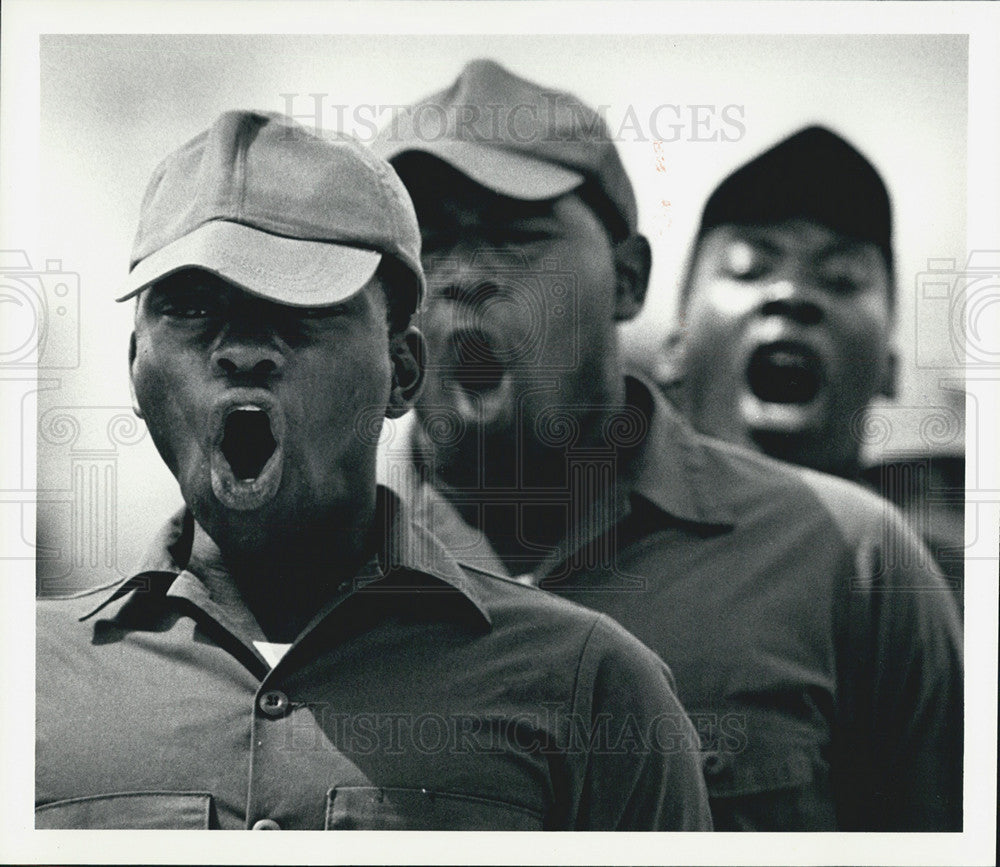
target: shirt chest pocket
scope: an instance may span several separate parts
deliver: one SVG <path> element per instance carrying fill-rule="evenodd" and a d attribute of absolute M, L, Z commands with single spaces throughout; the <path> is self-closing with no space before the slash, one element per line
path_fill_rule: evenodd
<path fill-rule="evenodd" d="M 36 830 L 61 829 L 93 829 L 164 830 L 209 830 L 213 799 L 206 793 L 178 792 L 127 792 L 69 799 L 38 806 L 35 811 L 35 826 Z"/>
<path fill-rule="evenodd" d="M 834 830 L 837 826 L 827 771 L 824 764 L 804 750 L 789 747 L 785 753 L 772 756 L 707 752 L 703 757 L 703 767 L 711 805 L 715 830 L 731 831 L 742 830 L 783 831 Z"/>
<path fill-rule="evenodd" d="M 327 797 L 325 830 L 489 830 L 536 831 L 544 829 L 542 817 L 525 807 L 494 799 L 422 789 L 378 787 L 342 787 L 329 790 Z"/>

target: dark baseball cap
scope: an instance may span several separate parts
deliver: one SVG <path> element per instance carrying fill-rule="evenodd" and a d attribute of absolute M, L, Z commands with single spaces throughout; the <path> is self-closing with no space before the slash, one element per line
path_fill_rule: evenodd
<path fill-rule="evenodd" d="M 452 85 L 419 101 L 397 114 L 391 123 L 380 131 L 373 145 L 374 151 L 392 162 L 409 153 L 427 153 L 443 160 L 482 186 L 509 197 L 528 201 L 556 198 L 589 182 L 607 203 L 613 236 L 626 236 L 637 231 L 637 207 L 634 192 L 603 117 L 569 92 L 544 87 L 515 75 L 493 60 L 480 59 L 469 62 Z"/>
<path fill-rule="evenodd" d="M 412 201 L 392 167 L 349 136 L 317 137 L 282 114 L 232 110 L 221 115 L 212 126 L 166 157 L 154 172 L 143 199 L 128 277 L 119 301 L 126 300 L 172 272 L 191 266 L 206 269 L 261 297 L 291 306 L 328 306 L 351 296 L 371 279 L 385 255 L 397 261 L 408 280 L 393 281 L 392 290 L 410 294 L 414 310 L 424 294 L 424 277 L 419 258 L 420 237 Z"/>
<path fill-rule="evenodd" d="M 822 126 L 810 126 L 791 135 L 734 171 L 718 185 L 704 207 L 698 234 L 723 224 L 770 224 L 796 218 L 812 220 L 850 238 L 877 245 L 891 269 L 892 214 L 889 193 L 878 172 L 867 158 L 842 137 Z"/>

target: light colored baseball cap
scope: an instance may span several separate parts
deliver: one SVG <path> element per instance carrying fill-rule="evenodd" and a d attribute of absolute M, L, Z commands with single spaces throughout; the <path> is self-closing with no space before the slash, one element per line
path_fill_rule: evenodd
<path fill-rule="evenodd" d="M 371 279 L 385 255 L 394 258 L 409 279 L 393 280 L 392 290 L 410 294 L 414 310 L 423 298 L 425 283 L 420 261 L 420 235 L 411 199 L 392 167 L 349 136 L 320 138 L 281 114 L 251 111 L 224 112 L 211 126 L 167 157 L 156 169 L 145 192 L 127 280 L 118 301 L 133 297 L 154 282 L 182 268 L 197 267 L 215 273 L 255 295 L 287 305 L 317 307 L 338 303 L 355 293 Z"/>
<path fill-rule="evenodd" d="M 505 196 L 528 201 L 556 198 L 589 182 L 604 197 L 615 220 L 608 228 L 621 237 L 637 231 L 637 206 L 634 192 L 607 126 L 600 114 L 571 93 L 546 87 L 513 74 L 494 60 L 479 59 L 469 62 L 452 85 L 409 106 L 380 131 L 372 146 L 376 153 L 393 163 L 406 179 L 402 158 L 411 153 L 426 153 L 444 161 L 479 184 Z"/>

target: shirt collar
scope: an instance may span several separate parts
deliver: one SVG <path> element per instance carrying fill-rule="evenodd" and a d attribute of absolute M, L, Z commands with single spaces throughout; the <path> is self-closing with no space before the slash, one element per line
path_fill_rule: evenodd
<path fill-rule="evenodd" d="M 79 621 L 87 620 L 114 602 L 131 593 L 165 592 L 184 567 L 190 552 L 194 526 L 191 514 L 185 509 L 181 509 L 172 516 L 158 531 L 142 558 L 137 572 L 112 586 L 109 593 L 96 606 L 80 616 Z"/>
<path fill-rule="evenodd" d="M 507 568 L 483 532 L 466 522 L 455 506 L 442 490 L 430 482 L 427 474 L 414 457 L 411 428 L 405 460 L 393 462 L 393 475 L 385 481 L 405 507 L 413 522 L 424 532 L 431 532 L 460 566 L 504 577 L 511 577 Z"/>
<path fill-rule="evenodd" d="M 638 494 L 666 513 L 686 523 L 731 529 L 735 524 L 735 515 L 717 475 L 713 474 L 707 450 L 697 434 L 675 408 L 655 389 L 637 377 L 630 375 L 625 378 L 628 407 L 641 412 L 647 421 L 647 433 L 632 455 L 625 471 L 625 483 L 633 494 Z"/>
<path fill-rule="evenodd" d="M 387 542 L 377 558 L 382 577 L 390 578 L 401 571 L 418 578 L 430 578 L 447 585 L 470 603 L 487 623 L 492 621 L 481 588 L 466 573 L 438 539 L 414 518 L 407 506 L 394 492 L 380 485 L 378 489 L 377 506 L 379 519 L 387 530 L 380 534 Z M 181 509 L 160 529 L 146 553 L 137 572 L 108 589 L 109 593 L 92 609 L 81 616 L 80 620 L 89 619 L 112 603 L 129 594 L 156 592 L 164 596 L 184 570 L 190 553 L 194 527 L 193 518 L 189 511 Z M 370 584 L 374 576 L 368 575 L 365 582 Z"/>
<path fill-rule="evenodd" d="M 420 521 L 418 516 L 407 502 L 390 489 L 380 486 L 380 501 L 385 503 L 387 525 L 392 528 L 388 536 L 381 563 L 382 570 L 389 575 L 398 568 L 417 575 L 432 577 L 456 590 L 475 607 L 487 623 L 492 622 L 482 589 L 476 580 L 472 579 L 441 541 Z"/>
<path fill-rule="evenodd" d="M 622 420 L 622 429 L 645 430 L 641 442 L 626 450 L 622 474 L 615 489 L 622 500 L 615 511 L 603 510 L 607 520 L 618 520 L 628 513 L 630 495 L 638 495 L 677 521 L 717 531 L 731 530 L 735 525 L 735 511 L 724 494 L 725 485 L 713 470 L 705 444 L 679 413 L 658 391 L 636 376 L 625 377 L 627 417 Z M 465 522 L 451 503 L 414 466 L 412 432 L 407 461 L 394 463 L 393 485 L 421 522 L 434 528 L 435 533 L 462 561 L 506 577 L 511 576 L 483 533 Z M 543 574 L 547 566 L 558 562 L 569 553 L 560 547 L 540 568 Z"/>

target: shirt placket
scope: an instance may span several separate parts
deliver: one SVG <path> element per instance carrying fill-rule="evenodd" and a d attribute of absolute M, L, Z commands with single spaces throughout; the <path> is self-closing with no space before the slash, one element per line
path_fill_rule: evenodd
<path fill-rule="evenodd" d="M 324 621 L 359 587 L 383 576 L 377 562 L 372 560 L 354 580 L 344 582 L 338 587 L 336 597 L 310 622 L 278 663 L 265 674 L 255 695 L 251 715 L 251 743 L 245 827 L 250 830 L 323 829 L 327 793 L 335 784 L 339 757 L 334 747 L 328 743 L 323 727 L 323 714 L 337 710 L 330 707 L 322 684 L 306 684 L 297 674 L 305 663 L 321 650 L 313 645 L 302 647 L 309 634 Z"/>

